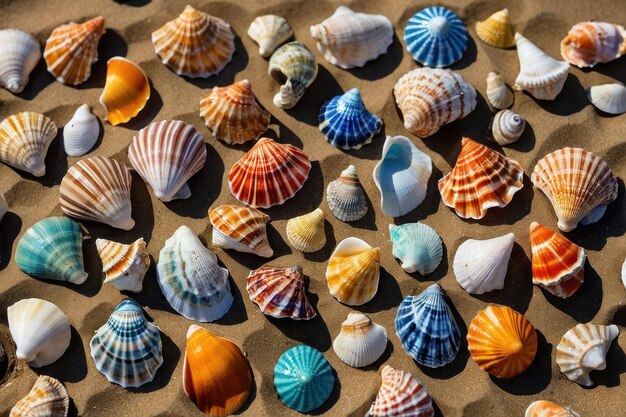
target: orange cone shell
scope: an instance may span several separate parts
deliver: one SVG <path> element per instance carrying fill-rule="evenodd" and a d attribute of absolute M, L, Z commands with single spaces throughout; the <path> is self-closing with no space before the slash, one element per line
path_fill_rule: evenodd
<path fill-rule="evenodd" d="M 140 67 L 128 59 L 121 57 L 112 57 L 107 64 L 107 69 L 106 82 L 102 93 L 100 97 L 100 102 L 107 113 L 105 118 L 110 124 L 115 125 L 128 122 L 132 118 L 136 116 L 145 106 L 150 96 L 150 85 L 147 77 Z"/>

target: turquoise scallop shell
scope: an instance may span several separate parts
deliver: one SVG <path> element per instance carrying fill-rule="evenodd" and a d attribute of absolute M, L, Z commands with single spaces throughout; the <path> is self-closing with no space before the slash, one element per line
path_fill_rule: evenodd
<path fill-rule="evenodd" d="M 409 273 L 418 272 L 422 275 L 426 275 L 435 271 L 441 262 L 443 255 L 443 246 L 441 238 L 434 229 L 427 225 L 418 222 L 397 226 L 393 224 L 389 225 L 390 235 L 392 246 L 392 255 L 397 258 L 402 262 L 402 268 Z"/>

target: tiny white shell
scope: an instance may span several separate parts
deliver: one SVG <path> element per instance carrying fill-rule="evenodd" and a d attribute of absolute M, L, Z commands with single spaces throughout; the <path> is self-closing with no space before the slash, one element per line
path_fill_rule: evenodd
<path fill-rule="evenodd" d="M 73 116 L 63 129 L 63 141 L 66 154 L 70 156 L 80 156 L 84 155 L 90 151 L 97 141 L 100 131 L 100 127 L 97 118 L 91 111 L 91 107 L 86 104 L 82 104 L 75 112 Z"/>
<path fill-rule="evenodd" d="M 253 20 L 248 29 L 248 36 L 256 42 L 259 46 L 259 53 L 263 58 L 269 58 L 276 48 L 293 36 L 293 32 L 286 19 L 280 16 L 270 14 L 257 17 Z"/>
<path fill-rule="evenodd" d="M 610 83 L 601 85 L 593 86 L 585 90 L 589 100 L 595 107 L 604 112 L 611 114 L 621 114 L 626 112 L 626 87 L 617 83 Z"/>
<path fill-rule="evenodd" d="M 347 318 L 341 325 L 341 331 L 335 339 L 333 343 L 333 349 L 339 358 L 348 365 L 354 367 L 363 367 L 372 364 L 381 357 L 385 350 L 387 345 L 387 333 L 385 328 L 375 323 L 367 316 L 358 312 L 350 312 Z"/>
<path fill-rule="evenodd" d="M 520 138 L 524 131 L 526 124 L 525 120 L 518 114 L 510 110 L 506 109 L 498 112 L 494 117 L 491 122 L 490 130 L 492 135 L 487 137 L 492 140 L 503 146 L 510 144 Z"/>
<path fill-rule="evenodd" d="M 509 107 L 513 104 L 514 98 L 514 94 L 506 85 L 501 75 L 495 72 L 489 72 L 487 79 L 487 88 L 486 90 L 487 98 L 492 107 L 499 109 L 504 109 Z"/>

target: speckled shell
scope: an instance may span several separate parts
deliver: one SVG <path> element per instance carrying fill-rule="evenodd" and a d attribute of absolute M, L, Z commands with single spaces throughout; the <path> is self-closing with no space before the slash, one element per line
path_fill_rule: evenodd
<path fill-rule="evenodd" d="M 41 56 L 41 49 L 38 40 L 28 33 L 15 29 L 5 29 L 0 31 L 0 85 L 13 93 L 18 93 L 22 92 L 28 83 L 30 74 L 37 64 Z"/>
<path fill-rule="evenodd" d="M 493 140 L 503 147 L 514 142 L 520 138 L 524 131 L 526 124 L 525 120 L 518 114 L 510 110 L 500 110 L 493 118 L 490 124 L 491 135 L 487 135 L 489 139 Z"/>
<path fill-rule="evenodd" d="M 221 205 L 208 211 L 210 223 L 213 227 L 212 238 L 212 242 L 215 246 L 226 249 L 233 249 L 239 252 L 249 253 L 253 253 L 266 258 L 273 256 L 273 251 L 268 240 L 266 230 L 266 225 L 270 217 L 259 211 L 253 208 L 244 207 L 233 205 Z"/>
<path fill-rule="evenodd" d="M 382 356 L 386 349 L 387 343 L 387 333 L 384 327 L 375 323 L 369 317 L 364 314 L 354 311 L 349 313 L 347 319 L 342 323 L 340 332 L 333 342 L 333 349 L 336 355 L 346 364 L 353 367 L 365 367 L 375 362 Z"/>
<path fill-rule="evenodd" d="M 83 103 L 75 112 L 73 116 L 63 128 L 63 142 L 65 153 L 69 156 L 81 156 L 89 152 L 97 142 L 100 132 L 100 125 L 96 116 L 93 114 L 89 105 Z"/>
<path fill-rule="evenodd" d="M 512 25 L 509 10 L 505 8 L 490 15 L 486 20 L 477 22 L 476 25 L 476 34 L 481 41 L 491 46 L 498 48 L 510 48 L 515 46 L 515 32 Z"/>
<path fill-rule="evenodd" d="M 621 114 L 626 112 L 626 87 L 621 84 L 611 83 L 589 87 L 585 91 L 589 100 L 595 107 L 604 112 L 611 114 Z"/>
<path fill-rule="evenodd" d="M 392 243 L 392 255 L 400 260 L 402 264 L 402 268 L 409 273 L 419 272 L 422 275 L 427 275 L 435 271 L 440 264 L 443 256 L 443 246 L 441 238 L 434 229 L 427 225 L 419 222 L 396 226 L 392 224 L 389 225 L 390 238 Z"/>
<path fill-rule="evenodd" d="M 391 366 L 385 365 L 381 371 L 382 383 L 375 400 L 368 412 L 368 417 L 432 417 L 435 415 L 432 401 L 430 396 L 418 378 L 408 372 L 392 368 Z"/>
<path fill-rule="evenodd" d="M 626 31 L 623 26 L 609 23 L 588 21 L 576 24 L 570 30 L 567 35 L 561 42 L 561 54 L 563 58 L 571 64 L 581 68 L 588 67 L 592 67 L 597 64 L 609 62 L 618 58 L 626 53 Z"/>
<path fill-rule="evenodd" d="M 580 415 L 568 407 L 564 408 L 552 402 L 544 400 L 535 401 L 530 404 L 525 413 L 525 417 L 580 417 Z"/>
<path fill-rule="evenodd" d="M 141 237 L 131 244 L 124 244 L 105 239 L 96 239 L 96 246 L 102 262 L 103 272 L 105 276 L 104 283 L 108 283 L 122 291 L 126 290 L 137 293 L 141 292 L 144 277 L 150 265 L 150 260 L 145 241 Z"/>
<path fill-rule="evenodd" d="M 64 386 L 55 378 L 45 375 L 40 375 L 28 394 L 15 404 L 11 411 L 9 417 L 66 417 L 68 413 L 70 399 Z"/>
<path fill-rule="evenodd" d="M 268 75 L 281 84 L 279 92 L 274 96 L 273 103 L 277 106 L 285 109 L 289 109 L 295 106 L 307 89 L 314 81 L 317 75 L 318 67 L 313 53 L 303 44 L 299 42 L 291 42 L 277 49 L 272 55 L 269 62 Z"/>
<path fill-rule="evenodd" d="M 253 20 L 248 29 L 248 36 L 256 42 L 259 46 L 259 53 L 263 58 L 269 58 L 276 48 L 293 36 L 293 32 L 286 19 L 280 16 L 270 14 L 257 17 Z"/>
<path fill-rule="evenodd" d="M 99 101 L 106 113 L 105 120 L 112 125 L 117 125 L 127 122 L 138 114 L 145 106 L 150 96 L 150 85 L 147 77 L 143 71 L 138 65 L 123 57 L 112 57 L 107 63 L 107 72 L 105 86 L 100 96 Z"/>
<path fill-rule="evenodd" d="M 501 74 L 494 72 L 489 72 L 487 79 L 487 87 L 486 92 L 487 98 L 491 106 L 496 109 L 504 109 L 509 107 L 513 104 L 514 98 L 514 93 L 506 86 Z"/>
<path fill-rule="evenodd" d="M 368 210 L 368 203 L 357 173 L 355 165 L 350 165 L 344 170 L 343 170 L 338 178 L 330 182 L 327 187 L 327 204 L 332 214 L 338 219 L 345 222 L 355 221 L 364 217 Z"/>
<path fill-rule="evenodd" d="M 306 253 L 310 253 L 318 251 L 324 247 L 326 243 L 326 237 L 324 219 L 324 212 L 319 208 L 309 213 L 290 219 L 287 223 L 286 230 L 287 238 L 291 246 L 300 251 Z"/>

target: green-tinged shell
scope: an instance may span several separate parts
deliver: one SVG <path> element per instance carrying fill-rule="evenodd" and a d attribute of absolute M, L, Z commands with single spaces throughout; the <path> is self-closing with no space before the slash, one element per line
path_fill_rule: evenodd
<path fill-rule="evenodd" d="M 406 272 L 411 273 L 417 271 L 422 275 L 426 275 L 435 271 L 441 262 L 443 254 L 443 247 L 441 238 L 433 228 L 421 223 L 413 223 L 398 226 L 392 225 L 389 226 L 390 236 L 392 243 L 392 255 L 397 258 L 402 262 L 402 267 Z"/>
<path fill-rule="evenodd" d="M 269 76 L 281 83 L 280 91 L 275 96 L 273 101 L 276 106 L 287 109 L 294 107 L 306 90 L 313 82 L 317 76 L 318 66 L 312 52 L 303 44 L 299 42 L 291 42 L 277 49 L 272 55 L 269 62 Z"/>

